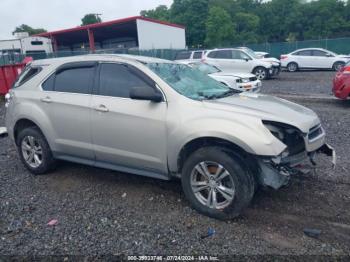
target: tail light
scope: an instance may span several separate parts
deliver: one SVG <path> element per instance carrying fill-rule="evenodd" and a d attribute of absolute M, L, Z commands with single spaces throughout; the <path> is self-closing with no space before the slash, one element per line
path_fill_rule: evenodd
<path fill-rule="evenodd" d="M 289 57 L 286 55 L 281 55 L 280 58 L 280 60 L 287 59 Z"/>
<path fill-rule="evenodd" d="M 339 71 L 342 71 L 343 74 L 350 74 L 350 64 L 349 66 L 345 66 Z"/>
<path fill-rule="evenodd" d="M 202 57 L 201 62 L 204 63 L 206 62 L 206 59 Z"/>

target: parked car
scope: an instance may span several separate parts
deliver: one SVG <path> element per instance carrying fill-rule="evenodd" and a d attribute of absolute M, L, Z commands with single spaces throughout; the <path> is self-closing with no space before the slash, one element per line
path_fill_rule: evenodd
<path fill-rule="evenodd" d="M 205 53 L 207 51 L 203 50 L 199 50 L 195 51 L 182 51 L 177 53 L 175 59 L 175 60 L 182 61 L 200 61 Z"/>
<path fill-rule="evenodd" d="M 350 63 L 349 61 L 346 65 L 337 72 L 334 79 L 333 80 L 333 90 L 332 88 L 333 93 L 337 98 L 344 99 L 348 99 L 350 95 Z"/>
<path fill-rule="evenodd" d="M 280 68 L 279 64 L 274 62 L 266 61 L 257 57 L 254 52 L 251 53 L 244 49 L 238 48 L 228 48 L 226 49 L 218 49 L 210 50 L 206 52 L 202 61 L 215 66 L 224 72 L 229 72 L 236 71 L 240 72 L 253 73 L 260 80 L 268 79 L 279 74 Z"/>
<path fill-rule="evenodd" d="M 280 58 L 282 67 L 286 68 L 290 72 L 294 72 L 300 69 L 332 69 L 338 71 L 342 67 L 350 60 L 350 56 L 343 55 L 339 55 L 335 53 L 325 49 L 319 48 L 307 48 L 303 49 L 300 49 L 288 54 L 283 54 Z"/>
<path fill-rule="evenodd" d="M 170 61 L 147 57 L 120 55 L 86 55 L 35 61 L 26 67 L 6 97 L 6 125 L 9 136 L 17 147 L 20 158 L 27 169 L 34 174 L 47 173 L 55 167 L 59 159 L 161 179 L 181 178 L 185 196 L 196 210 L 211 217 L 226 219 L 237 216 L 250 202 L 258 185 L 269 186 L 277 189 L 287 184 L 299 162 L 314 156 L 317 151 L 332 151 L 325 143 L 325 134 L 318 116 L 310 109 L 275 97 L 245 92 L 238 94 L 233 90 L 191 67 Z"/>
<path fill-rule="evenodd" d="M 225 85 L 231 88 L 241 92 L 243 91 L 258 92 L 260 91 L 262 85 L 260 80 L 258 80 L 256 76 L 252 74 L 248 73 L 230 72 L 223 72 L 215 66 L 206 63 L 200 62 L 182 62 L 196 69 L 197 69 L 206 74 L 212 78 Z"/>

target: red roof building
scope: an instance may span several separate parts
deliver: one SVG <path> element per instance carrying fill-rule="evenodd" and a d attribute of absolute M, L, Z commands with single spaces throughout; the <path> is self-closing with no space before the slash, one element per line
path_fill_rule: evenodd
<path fill-rule="evenodd" d="M 132 17 L 82 26 L 61 30 L 38 34 L 37 36 L 49 37 L 52 41 L 54 51 L 74 51 L 89 50 L 93 53 L 95 50 L 104 49 L 137 48 L 141 50 L 154 49 L 183 49 L 186 47 L 185 34 L 185 27 L 180 25 L 170 23 L 140 16 Z"/>

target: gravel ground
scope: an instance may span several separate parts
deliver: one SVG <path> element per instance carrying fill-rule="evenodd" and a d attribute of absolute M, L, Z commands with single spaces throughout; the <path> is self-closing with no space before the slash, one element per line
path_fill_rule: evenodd
<path fill-rule="evenodd" d="M 327 133 L 329 143 L 335 147 L 338 155 L 338 164 L 334 170 L 330 166 L 330 161 L 322 156 L 319 160 L 320 164 L 311 174 L 295 176 L 290 185 L 278 191 L 270 190 L 262 190 L 258 191 L 251 206 L 237 219 L 225 222 L 212 219 L 201 215 L 190 208 L 182 193 L 179 181 L 160 181 L 148 178 L 80 165 L 62 162 L 56 171 L 48 175 L 34 177 L 28 172 L 20 162 L 13 145 L 7 138 L 0 140 L 0 255 L 111 255 L 115 254 L 144 255 L 197 255 L 245 255 L 268 254 L 299 255 L 350 255 L 350 162 L 349 158 L 350 132 L 350 101 L 345 102 L 332 99 L 303 98 L 302 94 L 329 96 L 332 76 L 335 72 L 300 72 L 298 73 L 282 73 L 278 79 L 265 81 L 263 87 L 265 93 L 284 95 L 293 94 L 292 100 L 316 110 L 322 120 Z M 321 233 L 318 238 L 307 237 L 303 232 L 304 228 L 320 229 Z M 4 104 L 0 101 L 0 126 L 4 124 Z M 211 237 L 202 239 L 210 227 L 217 232 Z M 47 226 L 48 221 L 58 219 L 57 226 Z"/>

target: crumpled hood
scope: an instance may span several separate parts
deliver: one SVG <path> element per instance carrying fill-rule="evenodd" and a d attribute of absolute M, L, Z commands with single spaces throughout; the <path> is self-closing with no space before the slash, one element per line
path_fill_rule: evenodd
<path fill-rule="evenodd" d="M 244 72 L 216 72 L 218 73 L 214 73 L 210 75 L 219 76 L 231 76 L 239 78 L 246 78 L 255 77 L 255 75 L 253 74 L 248 73 Z"/>
<path fill-rule="evenodd" d="M 309 132 L 309 129 L 320 123 L 318 116 L 311 110 L 307 108 L 289 101 L 272 96 L 253 93 L 245 93 L 215 100 L 205 100 L 204 105 L 209 108 L 218 110 L 231 111 L 242 115 L 242 119 L 246 115 L 254 116 L 259 118 L 262 120 L 267 120 L 285 123 L 296 127 L 305 133 Z"/>

